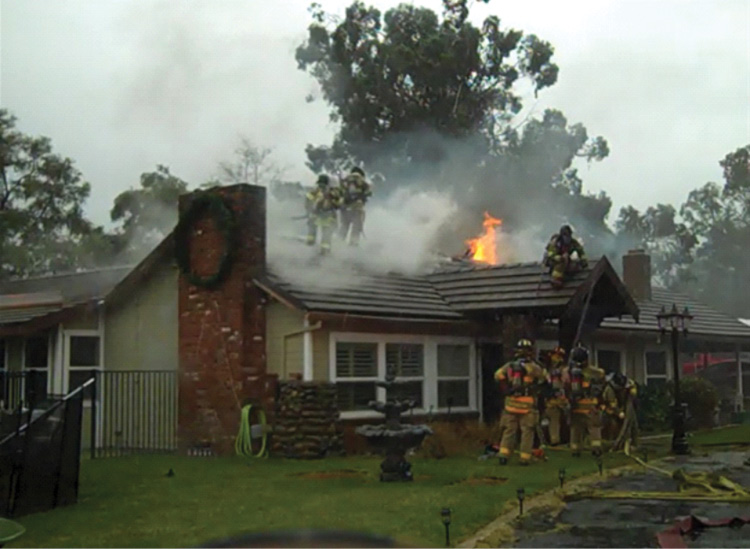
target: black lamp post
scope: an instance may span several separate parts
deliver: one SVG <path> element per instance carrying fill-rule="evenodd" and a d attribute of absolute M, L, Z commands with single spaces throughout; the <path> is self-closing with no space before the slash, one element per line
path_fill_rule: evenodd
<path fill-rule="evenodd" d="M 523 503 L 525 496 L 525 491 L 523 487 L 517 489 L 517 496 L 519 504 L 519 515 L 523 515 Z"/>
<path fill-rule="evenodd" d="M 686 306 L 683 312 L 679 312 L 674 303 L 672 308 L 668 313 L 663 305 L 660 313 L 656 315 L 659 328 L 663 335 L 668 329 L 671 333 L 672 343 L 674 390 L 674 406 L 672 452 L 678 455 L 685 455 L 689 453 L 689 449 L 685 433 L 686 407 L 682 402 L 680 392 L 679 351 L 679 333 L 687 334 L 690 322 L 693 318 Z"/>
<path fill-rule="evenodd" d="M 450 547 L 449 527 L 451 522 L 451 510 L 448 508 L 441 508 L 441 517 L 445 528 L 446 540 L 446 547 Z"/>

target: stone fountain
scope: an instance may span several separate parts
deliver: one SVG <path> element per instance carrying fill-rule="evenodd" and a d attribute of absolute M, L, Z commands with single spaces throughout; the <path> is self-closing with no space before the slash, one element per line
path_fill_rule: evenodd
<path fill-rule="evenodd" d="M 364 425 L 356 428 L 355 432 L 367 439 L 369 444 L 380 454 L 385 454 L 385 458 L 381 464 L 380 480 L 384 482 L 403 481 L 412 481 L 411 465 L 405 458 L 405 453 L 410 449 L 418 447 L 421 443 L 425 436 L 432 434 L 432 430 L 425 425 L 401 424 L 400 417 L 403 412 L 413 409 L 417 403 L 412 399 L 401 400 L 390 398 L 391 390 L 400 383 L 396 379 L 396 366 L 390 365 L 387 370 L 384 382 L 376 382 L 376 386 L 386 388 L 386 402 L 369 402 L 368 406 L 376 411 L 385 415 L 385 423 L 377 425 Z"/>

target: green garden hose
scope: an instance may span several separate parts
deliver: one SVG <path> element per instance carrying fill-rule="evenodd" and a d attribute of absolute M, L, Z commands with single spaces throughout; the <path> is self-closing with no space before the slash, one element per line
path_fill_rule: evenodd
<path fill-rule="evenodd" d="M 247 457 L 254 457 L 259 458 L 267 456 L 266 446 L 267 442 L 266 416 L 263 409 L 258 409 L 258 418 L 260 422 L 260 428 L 262 432 L 261 439 L 261 448 L 257 453 L 253 453 L 252 446 L 252 428 L 250 424 L 250 412 L 253 405 L 247 405 L 242 408 L 240 428 L 235 443 L 236 454 Z"/>

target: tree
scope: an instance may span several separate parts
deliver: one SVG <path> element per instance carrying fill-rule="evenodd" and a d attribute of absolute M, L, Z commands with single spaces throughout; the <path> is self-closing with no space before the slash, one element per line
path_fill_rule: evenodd
<path fill-rule="evenodd" d="M 0 276 L 17 276 L 47 273 L 94 265 L 108 256 L 108 245 L 101 229 L 93 226 L 84 216 L 83 206 L 90 193 L 90 186 L 75 167 L 72 160 L 53 153 L 50 138 L 26 136 L 16 129 L 16 118 L 5 109 L 0 109 L 0 239 Z"/>
<path fill-rule="evenodd" d="M 270 186 L 278 182 L 285 171 L 271 159 L 272 149 L 258 146 L 245 136 L 240 139 L 240 144 L 235 150 L 235 158 L 231 161 L 224 161 L 219 163 L 218 168 L 219 173 L 215 181 L 206 183 L 210 185 L 217 182 L 233 184 L 240 183 L 251 183 L 255 185 Z"/>
<path fill-rule="evenodd" d="M 680 281 L 680 285 L 703 299 L 732 314 L 746 317 L 750 311 L 750 296 L 747 291 L 747 282 L 750 278 L 750 254 L 747 249 L 750 238 L 750 144 L 727 154 L 719 163 L 722 168 L 725 182 L 723 186 L 710 182 L 691 192 L 680 211 L 687 227 L 698 241 L 694 256 L 694 262 L 690 269 L 685 271 Z"/>
<path fill-rule="evenodd" d="M 529 116 L 519 123 L 516 119 L 523 108 L 524 85 L 537 93 L 557 82 L 558 68 L 552 59 L 554 48 L 540 37 L 513 29 L 501 29 L 499 17 L 489 16 L 479 28 L 468 21 L 468 1 L 444 0 L 442 16 L 426 8 L 403 4 L 384 13 L 357 0 L 349 6 L 341 21 L 324 12 L 319 4 L 313 4 L 307 40 L 295 52 L 299 68 L 309 72 L 319 82 L 323 97 L 331 108 L 330 119 L 341 126 L 331 145 L 306 147 L 310 170 L 336 172 L 355 163 L 383 174 L 385 180 L 376 187 L 379 197 L 405 185 L 450 191 L 465 217 L 479 220 L 485 208 L 504 219 L 505 229 L 520 228 L 532 223 L 548 234 L 573 218 L 590 233 L 612 237 L 605 221 L 612 203 L 605 194 L 593 195 L 584 192 L 573 163 L 578 159 L 601 160 L 610 153 L 604 137 L 590 138 L 583 124 L 569 124 L 562 112 L 550 108 L 539 117 Z"/>
<path fill-rule="evenodd" d="M 140 188 L 126 190 L 116 197 L 110 214 L 111 220 L 120 224 L 115 233 L 117 251 L 124 254 L 122 260 L 134 260 L 160 242 L 176 223 L 179 196 L 187 191 L 188 183 L 171 173 L 167 166 L 157 165 L 156 171 L 143 173 L 140 178 Z"/>

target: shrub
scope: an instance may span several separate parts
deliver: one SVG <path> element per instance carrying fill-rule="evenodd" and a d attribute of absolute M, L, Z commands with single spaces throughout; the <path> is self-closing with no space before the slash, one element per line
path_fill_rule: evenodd
<path fill-rule="evenodd" d="M 438 422 L 430 423 L 429 427 L 433 430 L 433 434 L 425 438 L 417 452 L 419 456 L 441 459 L 439 458 L 472 455 L 479 455 L 487 444 L 498 442 L 498 424 L 489 426 L 476 420 L 465 420 L 467 421 Z"/>
<path fill-rule="evenodd" d="M 670 429 L 672 418 L 672 405 L 673 399 L 672 394 L 671 385 L 667 384 L 665 385 L 639 385 L 638 390 L 637 415 L 640 429 L 646 432 L 660 432 Z"/>
<path fill-rule="evenodd" d="M 692 423 L 694 427 L 712 427 L 714 423 L 714 414 L 719 402 L 719 396 L 718 391 L 714 385 L 706 379 L 696 376 L 690 376 L 680 380 L 681 400 L 687 404 Z"/>

